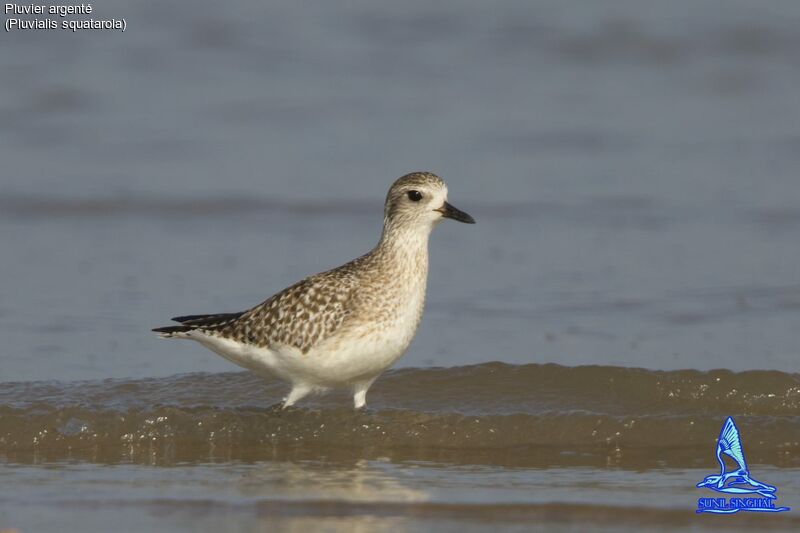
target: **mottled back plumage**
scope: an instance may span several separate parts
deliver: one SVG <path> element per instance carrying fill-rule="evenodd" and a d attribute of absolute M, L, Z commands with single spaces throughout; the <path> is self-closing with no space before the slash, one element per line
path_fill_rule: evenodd
<path fill-rule="evenodd" d="M 334 333 L 343 323 L 350 310 L 348 305 L 352 299 L 355 276 L 350 271 L 354 262 L 333 270 L 309 277 L 287 288 L 251 309 L 243 313 L 237 319 L 219 325 L 211 329 L 210 333 L 240 342 L 266 348 L 281 344 L 295 347 L 305 354 L 313 346 Z"/>

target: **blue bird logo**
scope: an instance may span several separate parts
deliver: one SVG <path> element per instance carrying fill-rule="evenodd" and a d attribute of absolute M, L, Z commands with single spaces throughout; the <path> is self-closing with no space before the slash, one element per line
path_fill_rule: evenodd
<path fill-rule="evenodd" d="M 744 454 L 739 431 L 732 418 L 728 416 L 723 425 L 717 442 L 716 453 L 716 458 L 720 466 L 720 473 L 708 476 L 695 486 L 699 488 L 707 488 L 718 492 L 740 496 L 756 494 L 769 501 L 776 499 L 776 487 L 756 480 L 751 477 Z M 732 513 L 742 510 L 769 512 L 777 512 L 790 510 L 785 507 L 775 508 L 771 503 L 769 507 L 747 508 L 736 507 L 712 509 L 704 509 L 703 512 Z M 732 458 L 738 468 L 727 470 L 724 458 L 725 456 Z"/>

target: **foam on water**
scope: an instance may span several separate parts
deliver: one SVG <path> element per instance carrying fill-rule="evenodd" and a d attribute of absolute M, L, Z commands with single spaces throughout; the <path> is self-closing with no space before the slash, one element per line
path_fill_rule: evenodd
<path fill-rule="evenodd" d="M 22 461 L 76 457 L 102 462 L 151 461 L 206 461 L 210 456 L 253 460 L 281 454 L 300 457 L 368 457 L 395 456 L 407 459 L 546 466 L 558 464 L 602 464 L 610 460 L 634 465 L 693 464 L 712 448 L 721 420 L 733 415 L 749 436 L 747 450 L 751 461 L 785 465 L 798 463 L 800 447 L 800 377 L 795 374 L 760 371 L 658 371 L 602 366 L 515 365 L 489 363 L 466 367 L 395 370 L 388 373 L 371 390 L 367 412 L 353 412 L 345 394 L 318 396 L 294 409 L 282 410 L 276 405 L 287 388 L 281 383 L 264 381 L 248 373 L 182 375 L 164 378 L 75 382 L 25 382 L 4 384 L 0 397 L 0 449 L 9 459 Z"/>

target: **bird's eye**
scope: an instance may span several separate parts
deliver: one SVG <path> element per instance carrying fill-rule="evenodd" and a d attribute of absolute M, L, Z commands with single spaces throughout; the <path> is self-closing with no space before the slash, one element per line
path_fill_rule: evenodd
<path fill-rule="evenodd" d="M 414 202 L 418 202 L 422 199 L 423 195 L 419 191 L 415 190 L 412 190 L 407 193 L 409 199 Z"/>

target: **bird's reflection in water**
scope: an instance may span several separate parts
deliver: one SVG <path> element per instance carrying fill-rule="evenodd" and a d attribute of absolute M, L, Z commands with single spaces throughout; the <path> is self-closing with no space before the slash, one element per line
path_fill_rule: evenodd
<path fill-rule="evenodd" d="M 279 527 L 291 531 L 323 530 L 328 531 L 403 531 L 412 527 L 409 518 L 396 515 L 397 505 L 421 503 L 429 501 L 429 492 L 409 486 L 388 460 L 362 461 L 326 463 L 318 461 L 266 462 L 256 471 L 249 472 L 241 478 L 241 492 L 244 497 L 262 500 L 263 505 L 259 505 L 259 524 L 267 528 Z M 413 477 L 413 468 L 400 470 Z"/>

